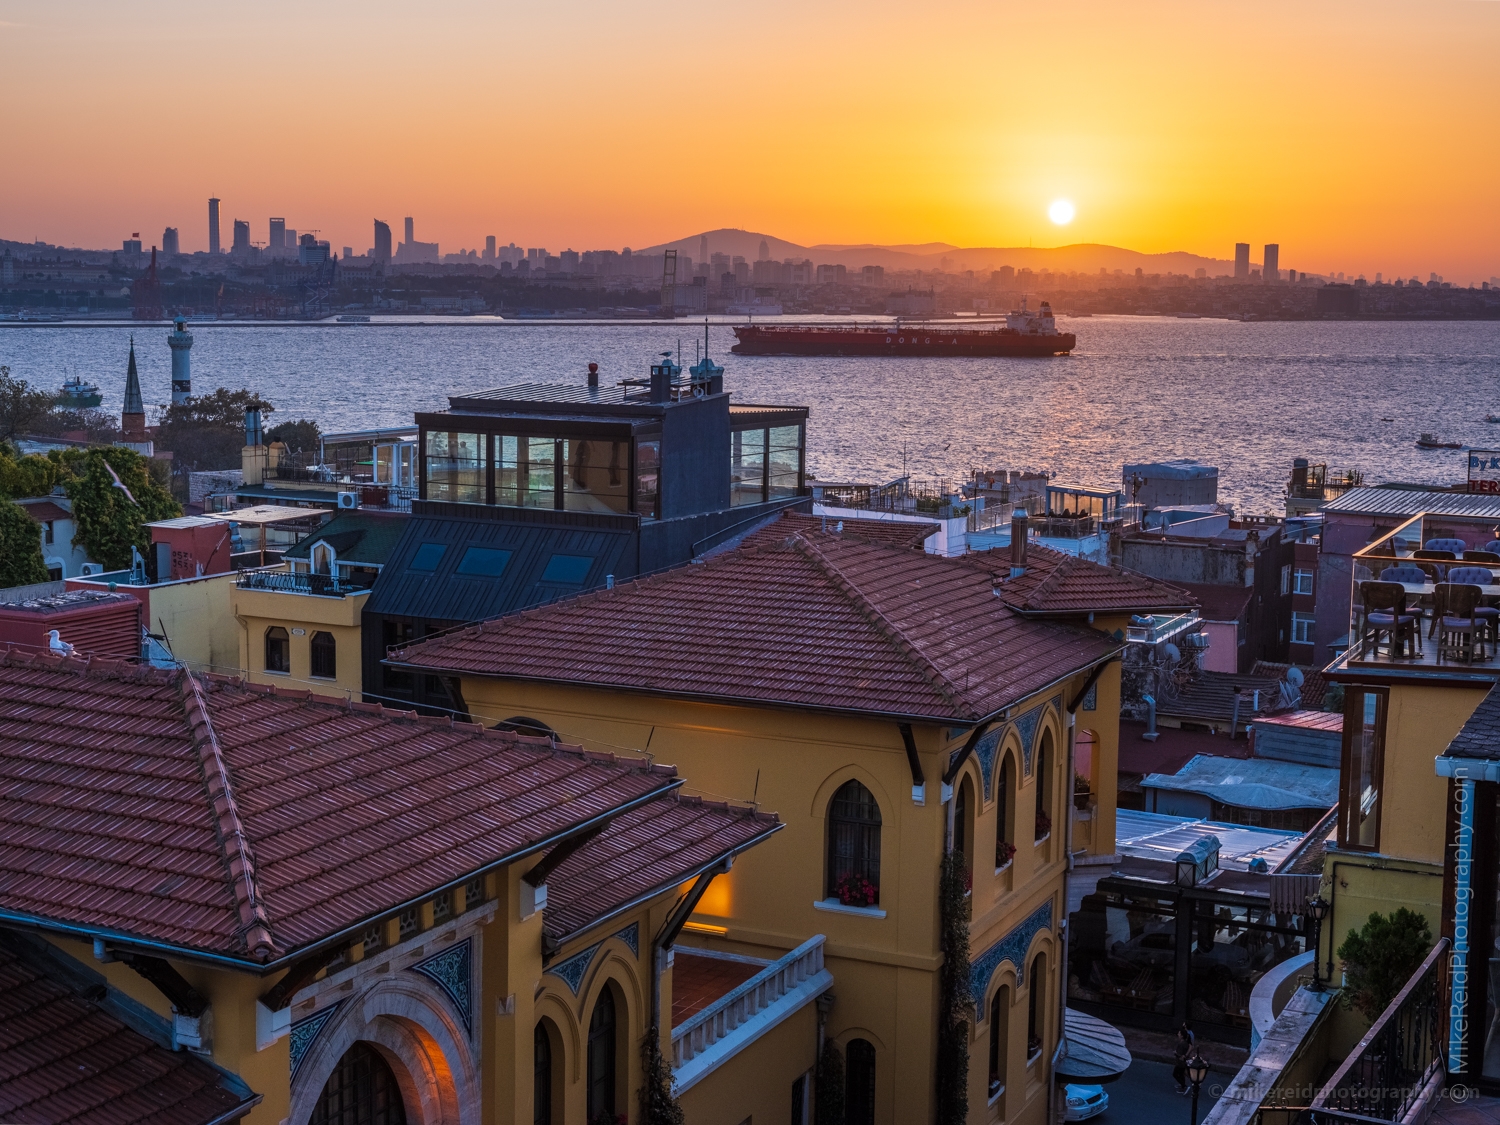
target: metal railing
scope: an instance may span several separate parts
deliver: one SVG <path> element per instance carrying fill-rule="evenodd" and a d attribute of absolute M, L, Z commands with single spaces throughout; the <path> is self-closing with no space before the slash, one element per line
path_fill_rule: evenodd
<path fill-rule="evenodd" d="M 1444 1068 L 1443 1037 L 1446 1028 L 1443 963 L 1451 942 L 1445 937 L 1439 940 L 1401 991 L 1395 997 L 1313 1101 L 1310 1111 L 1317 1122 L 1400 1121 L 1419 1099 L 1435 1075 Z"/>
<path fill-rule="evenodd" d="M 320 596 L 343 597 L 348 593 L 359 592 L 367 588 L 336 575 L 277 571 L 243 571 L 237 576 L 236 584 L 239 588 Z"/>
<path fill-rule="evenodd" d="M 806 981 L 823 971 L 824 935 L 816 935 L 672 1030 L 673 1067 L 678 1070 L 763 1011 L 774 1006 Z"/>

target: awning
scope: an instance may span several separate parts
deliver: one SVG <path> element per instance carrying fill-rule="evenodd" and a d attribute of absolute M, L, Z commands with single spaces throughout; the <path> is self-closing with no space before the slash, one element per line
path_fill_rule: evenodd
<path fill-rule="evenodd" d="M 1093 1083 L 1108 1081 L 1119 1076 L 1131 1065 L 1132 1059 L 1121 1032 L 1103 1020 L 1072 1009 L 1065 1009 L 1064 1033 L 1055 1059 L 1054 1072 L 1066 1080 Z"/>

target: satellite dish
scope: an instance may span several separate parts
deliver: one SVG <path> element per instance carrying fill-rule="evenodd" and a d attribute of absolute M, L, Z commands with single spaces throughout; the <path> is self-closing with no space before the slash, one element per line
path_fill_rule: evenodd
<path fill-rule="evenodd" d="M 1176 661 L 1181 659 L 1181 653 L 1178 647 L 1174 644 L 1169 642 L 1164 647 L 1164 654 L 1169 661 Z"/>
<path fill-rule="evenodd" d="M 1304 674 L 1297 668 L 1293 667 L 1288 669 L 1285 678 L 1292 686 L 1300 689 L 1304 685 L 1305 679 Z"/>

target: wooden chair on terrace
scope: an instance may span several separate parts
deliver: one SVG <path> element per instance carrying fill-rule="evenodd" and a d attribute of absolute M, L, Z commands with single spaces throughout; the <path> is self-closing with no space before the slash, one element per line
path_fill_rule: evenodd
<path fill-rule="evenodd" d="M 1494 575 L 1488 567 L 1455 567 L 1449 572 L 1450 583 L 1473 585 L 1481 588 L 1482 596 L 1493 598 L 1500 595 Z M 1494 652 L 1496 643 L 1500 641 L 1500 609 L 1494 605 L 1481 603 L 1472 611 L 1483 627 L 1487 638 Z"/>
<path fill-rule="evenodd" d="M 1435 586 L 1433 630 L 1437 632 L 1439 660 L 1449 654 L 1466 661 L 1474 661 L 1477 647 L 1481 656 L 1485 628 L 1476 612 L 1484 590 L 1479 586 L 1470 584 L 1440 583 Z"/>
<path fill-rule="evenodd" d="M 1372 654 L 1378 655 L 1381 634 L 1387 637 L 1389 656 L 1403 656 L 1407 640 L 1411 641 L 1413 656 L 1421 651 L 1421 640 L 1418 616 L 1405 608 L 1406 591 L 1399 581 L 1364 582 L 1360 588 L 1364 621 L 1361 639 L 1370 642 Z M 1394 571 L 1405 568 L 1388 568 L 1383 574 L 1383 578 Z"/>
<path fill-rule="evenodd" d="M 1489 550 L 1465 550 L 1462 556 L 1463 561 L 1489 565 L 1491 566 L 1500 565 L 1500 553 L 1496 553 Z"/>

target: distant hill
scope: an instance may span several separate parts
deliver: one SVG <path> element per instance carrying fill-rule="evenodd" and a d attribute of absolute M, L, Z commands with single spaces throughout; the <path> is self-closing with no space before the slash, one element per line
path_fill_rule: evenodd
<path fill-rule="evenodd" d="M 916 245 L 836 244 L 800 245 L 766 234 L 725 227 L 647 248 L 640 253 L 658 254 L 670 248 L 697 261 L 701 256 L 701 239 L 706 235 L 710 253 L 723 253 L 753 261 L 760 256 L 760 242 L 766 241 L 770 258 L 810 258 L 817 264 L 842 264 L 853 269 L 875 264 L 893 270 L 990 271 L 1004 266 L 1070 272 L 1094 273 L 1101 269 L 1131 273 L 1138 267 L 1148 273 L 1192 274 L 1201 267 L 1211 276 L 1232 273 L 1233 262 L 1182 252 L 1151 254 L 1100 244 L 1078 244 L 1053 248 L 956 247 L 942 242 Z"/>

